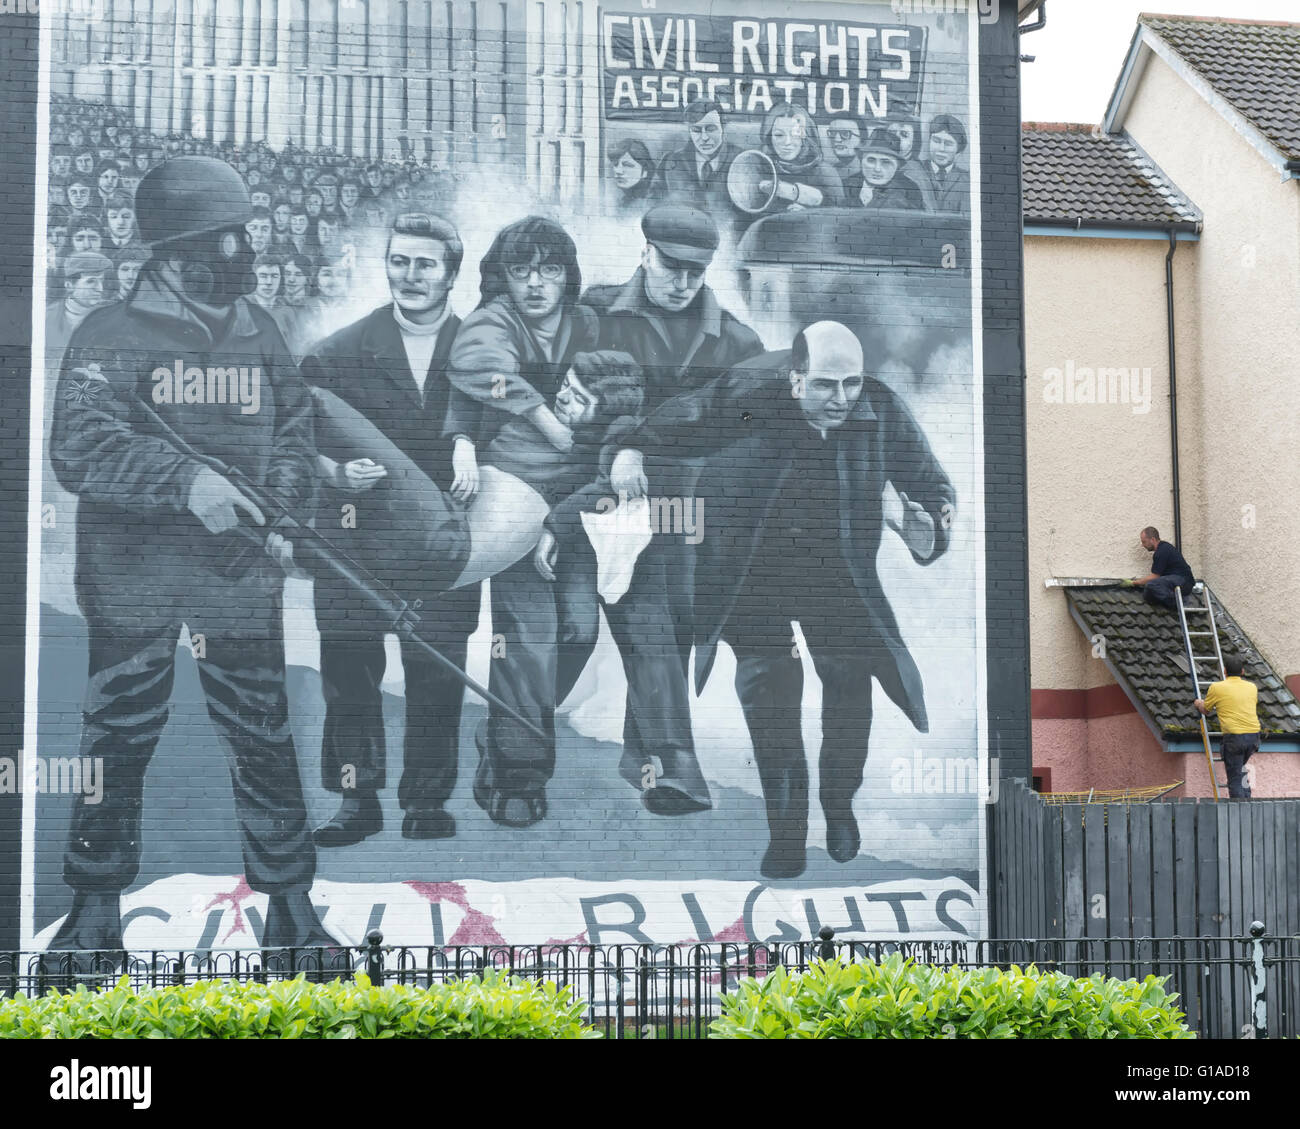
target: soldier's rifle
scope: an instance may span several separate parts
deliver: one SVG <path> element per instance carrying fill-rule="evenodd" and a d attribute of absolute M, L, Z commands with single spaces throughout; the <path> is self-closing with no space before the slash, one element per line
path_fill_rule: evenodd
<path fill-rule="evenodd" d="M 415 647 L 504 714 L 542 741 L 550 740 L 545 733 L 426 641 L 419 633 L 418 600 L 414 606 L 316 530 L 298 520 L 273 494 L 258 486 L 239 469 L 192 447 L 136 392 L 134 400 L 161 437 L 185 455 L 223 476 L 267 518 L 267 526 L 259 527 L 241 522 L 236 532 L 262 551 L 269 532 L 277 533 L 294 544 L 294 561 L 311 573 L 332 573 L 365 599 L 387 624 L 387 629 Z"/>

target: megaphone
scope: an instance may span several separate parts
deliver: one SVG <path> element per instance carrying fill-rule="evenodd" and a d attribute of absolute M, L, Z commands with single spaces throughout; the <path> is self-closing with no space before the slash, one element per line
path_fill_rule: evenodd
<path fill-rule="evenodd" d="M 727 177 L 727 192 L 734 205 L 745 213 L 756 214 L 767 211 L 776 198 L 780 183 L 777 168 L 773 160 L 761 150 L 751 149 L 740 153 L 732 162 Z M 763 188 L 764 183 L 771 187 Z"/>

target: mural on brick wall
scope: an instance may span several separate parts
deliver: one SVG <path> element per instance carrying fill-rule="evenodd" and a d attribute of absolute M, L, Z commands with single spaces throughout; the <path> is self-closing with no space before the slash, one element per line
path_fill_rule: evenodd
<path fill-rule="evenodd" d="M 827 924 L 850 936 L 967 936 L 984 931 L 983 499 L 975 187 L 979 183 L 974 14 L 902 14 L 887 4 L 299 2 L 104 3 L 93 15 L 45 15 L 44 340 L 39 630 L 25 787 L 25 942 L 58 949 L 359 943 L 372 927 L 404 943 L 798 939 Z"/>

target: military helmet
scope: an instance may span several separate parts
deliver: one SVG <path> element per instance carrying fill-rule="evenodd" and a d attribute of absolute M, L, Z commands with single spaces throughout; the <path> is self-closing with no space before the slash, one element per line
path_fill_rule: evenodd
<path fill-rule="evenodd" d="M 224 161 L 204 156 L 183 156 L 174 158 L 152 169 L 141 179 L 135 194 L 137 222 L 143 241 L 152 246 L 243 225 L 252 217 L 252 207 L 249 193 L 237 171 Z"/>

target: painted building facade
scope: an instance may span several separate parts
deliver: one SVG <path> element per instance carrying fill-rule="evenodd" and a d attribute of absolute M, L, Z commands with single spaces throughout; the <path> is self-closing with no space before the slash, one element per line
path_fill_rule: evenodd
<path fill-rule="evenodd" d="M 1028 769 L 1023 558 L 1016 536 L 1023 504 L 1015 15 L 960 3 L 917 12 L 891 4 L 272 2 L 107 3 L 89 17 L 46 13 L 33 66 L 35 279 L 22 716 L 2 825 L 11 836 L 12 943 L 28 947 L 201 948 L 361 940 L 372 927 L 410 944 L 796 939 L 829 924 L 845 935 L 976 936 L 987 931 L 986 807 L 1000 776 Z"/>

